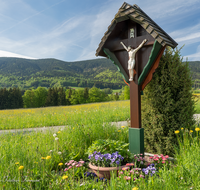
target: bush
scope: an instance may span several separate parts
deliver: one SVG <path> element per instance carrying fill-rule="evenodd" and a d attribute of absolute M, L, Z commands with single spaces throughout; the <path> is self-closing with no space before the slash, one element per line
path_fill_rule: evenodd
<path fill-rule="evenodd" d="M 159 153 L 173 155 L 174 153 L 174 145 L 177 145 L 177 140 L 175 136 L 174 131 L 182 127 L 186 128 L 190 128 L 194 123 L 193 115 L 194 113 L 194 101 L 192 98 L 192 83 L 190 71 L 188 67 L 188 63 L 183 63 L 180 54 L 180 49 L 172 50 L 171 48 L 167 48 L 164 53 L 160 61 L 159 66 L 155 73 L 151 82 L 146 86 L 142 100 L 142 125 L 144 129 L 145 137 L 145 143 L 146 151 L 153 153 Z"/>

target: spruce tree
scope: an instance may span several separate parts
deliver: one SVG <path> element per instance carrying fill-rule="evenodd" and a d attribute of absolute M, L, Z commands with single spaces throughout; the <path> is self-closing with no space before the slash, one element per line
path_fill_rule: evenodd
<path fill-rule="evenodd" d="M 177 139 L 174 131 L 183 128 L 190 128 L 194 123 L 193 115 L 194 113 L 194 101 L 192 97 L 192 83 L 191 74 L 187 63 L 183 62 L 178 49 L 174 50 L 167 48 L 164 53 L 160 61 L 159 66 L 154 74 L 152 81 L 147 85 L 144 91 L 144 95 L 142 98 L 142 127 L 144 128 L 145 136 L 145 147 L 147 152 L 155 153 L 159 153 L 173 155 L 174 151 L 174 148 L 177 144 Z"/>

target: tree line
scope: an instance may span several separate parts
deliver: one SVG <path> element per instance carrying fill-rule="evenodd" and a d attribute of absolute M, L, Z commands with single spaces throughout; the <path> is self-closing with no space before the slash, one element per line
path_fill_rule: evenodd
<path fill-rule="evenodd" d="M 101 90 L 101 89 L 94 87 L 90 88 L 78 89 L 74 89 L 70 88 L 66 89 L 62 87 L 56 88 L 58 87 L 52 88 L 38 87 L 37 89 L 33 89 L 22 91 L 18 88 L 13 88 L 7 89 L 5 88 L 0 90 L 0 110 L 5 109 L 28 108 L 32 108 L 52 106 L 71 105 L 88 103 L 97 102 L 101 102 L 117 100 L 125 100 L 130 98 L 129 90 L 129 86 L 125 86 L 122 93 L 113 93 L 111 88 Z"/>

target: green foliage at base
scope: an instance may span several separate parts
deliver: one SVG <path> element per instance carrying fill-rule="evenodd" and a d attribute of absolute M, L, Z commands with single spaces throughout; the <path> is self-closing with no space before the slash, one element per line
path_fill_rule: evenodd
<path fill-rule="evenodd" d="M 145 130 L 145 143 L 146 151 L 153 153 L 155 152 L 165 154 L 173 155 L 174 151 L 174 145 L 178 143 L 175 137 L 174 131 L 182 127 L 188 127 L 194 125 L 193 113 L 194 115 L 194 101 L 192 97 L 192 84 L 191 75 L 187 64 L 183 63 L 180 54 L 180 50 L 174 50 L 167 48 L 165 52 L 160 61 L 159 66 L 154 75 L 152 80 L 146 88 L 144 92 L 144 96 L 142 100 L 142 125 Z"/>

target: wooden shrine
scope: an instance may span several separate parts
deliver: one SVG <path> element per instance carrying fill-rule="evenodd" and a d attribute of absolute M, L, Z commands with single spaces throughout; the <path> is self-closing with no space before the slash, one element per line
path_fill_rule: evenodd
<path fill-rule="evenodd" d="M 103 37 L 96 52 L 96 56 L 103 56 L 111 59 L 113 63 L 117 66 L 125 81 L 130 84 L 130 107 L 131 123 L 129 133 L 130 150 L 135 153 L 144 153 L 144 130 L 141 126 L 141 94 L 146 85 L 150 82 L 156 69 L 159 65 L 159 61 L 163 53 L 166 46 L 169 46 L 173 48 L 177 47 L 177 43 L 163 30 L 144 12 L 136 5 L 132 6 L 124 2 L 123 4 L 115 16 Z M 133 69 L 131 70 L 128 65 L 133 64 Z M 134 72 L 132 77 L 128 75 L 132 75 L 131 72 Z M 132 54 L 130 53 L 132 50 Z"/>

